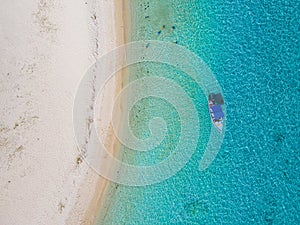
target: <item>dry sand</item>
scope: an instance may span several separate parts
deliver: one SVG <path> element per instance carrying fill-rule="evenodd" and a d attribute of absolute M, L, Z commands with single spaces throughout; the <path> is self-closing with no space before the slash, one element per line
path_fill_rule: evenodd
<path fill-rule="evenodd" d="M 122 21 L 122 1 L 88 0 L 84 1 L 56 0 L 47 1 L 43 0 L 13 0 L 0 2 L 0 50 L 1 54 L 0 67 L 1 74 L 0 81 L 0 180 L 0 224 L 16 225 L 21 224 L 91 224 L 94 220 L 103 201 L 108 182 L 100 177 L 84 162 L 78 164 L 79 153 L 73 133 L 72 118 L 73 101 L 79 81 L 88 68 L 100 55 L 104 54 L 124 42 L 124 25 Z M 115 80 L 112 84 L 114 93 L 122 86 L 122 80 Z M 110 109 L 112 93 L 106 100 L 105 106 Z M 103 129 L 109 131 L 109 122 L 104 120 Z M 112 140 L 107 139 L 107 143 L 117 149 L 116 143 Z"/>

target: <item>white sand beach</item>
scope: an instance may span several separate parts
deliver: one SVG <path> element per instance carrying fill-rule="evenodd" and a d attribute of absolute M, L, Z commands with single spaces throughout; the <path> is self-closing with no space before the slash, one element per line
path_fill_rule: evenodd
<path fill-rule="evenodd" d="M 1 53 L 0 68 L 1 72 L 0 83 L 0 175 L 0 224 L 18 225 L 23 224 L 92 224 L 101 205 L 108 181 L 98 176 L 85 162 L 81 162 L 74 135 L 72 121 L 72 112 L 73 102 L 77 87 L 83 75 L 96 58 L 111 50 L 124 42 L 124 25 L 122 21 L 122 1 L 89 0 L 83 1 L 59 0 L 33 0 L 29 1 L 21 0 L 13 0 L 0 2 L 0 43 Z M 104 100 L 104 111 L 110 114 L 111 105 L 110 101 L 117 89 L 121 87 L 122 81 L 116 79 L 113 83 L 112 93 Z M 104 133 L 109 130 L 109 123 L 103 113 L 103 121 Z M 114 151 L 114 140 L 107 140 Z"/>

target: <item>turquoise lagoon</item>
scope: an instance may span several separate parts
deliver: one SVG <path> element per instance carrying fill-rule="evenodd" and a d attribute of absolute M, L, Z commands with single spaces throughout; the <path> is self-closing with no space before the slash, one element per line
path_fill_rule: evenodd
<path fill-rule="evenodd" d="M 155 0 L 149 1 L 137 1 L 131 1 L 132 25 L 131 40 L 158 40 L 172 42 L 185 47 L 195 53 L 207 63 L 222 87 L 227 109 L 227 121 L 225 137 L 217 158 L 206 171 L 198 171 L 199 163 L 208 140 L 211 123 L 206 106 L 206 97 L 195 83 L 183 73 L 169 66 L 156 63 L 144 63 L 131 66 L 128 82 L 145 76 L 160 76 L 170 78 L 182 86 L 197 106 L 201 130 L 198 146 L 193 156 L 183 169 L 174 176 L 160 183 L 142 187 L 134 187 L 112 184 L 108 194 L 108 200 L 98 219 L 98 224 L 268 224 L 300 224 L 300 153 L 299 111 L 300 71 L 299 42 L 300 30 L 299 1 L 191 1 L 172 0 L 164 1 Z M 148 121 L 153 117 L 162 116 L 168 125 L 168 131 L 163 143 L 148 153 L 140 153 L 122 147 L 123 161 L 138 165 L 152 165 L 162 160 L 172 152 L 180 134 L 180 125 L 178 115 L 171 105 L 161 99 L 146 98 L 136 104 L 130 115 L 130 123 L 137 137 L 142 138 L 149 136 Z"/>

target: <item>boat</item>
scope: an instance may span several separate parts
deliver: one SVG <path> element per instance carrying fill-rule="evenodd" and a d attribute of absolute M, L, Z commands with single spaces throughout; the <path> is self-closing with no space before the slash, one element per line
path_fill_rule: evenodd
<path fill-rule="evenodd" d="M 223 129 L 224 113 L 222 107 L 223 104 L 224 106 L 224 99 L 221 93 L 210 93 L 208 99 L 208 104 L 210 116 L 213 124 L 221 133 Z"/>

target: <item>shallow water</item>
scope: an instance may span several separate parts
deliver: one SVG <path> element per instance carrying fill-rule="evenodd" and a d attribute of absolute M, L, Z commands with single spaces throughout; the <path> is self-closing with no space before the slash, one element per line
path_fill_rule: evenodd
<path fill-rule="evenodd" d="M 111 197 L 99 219 L 98 224 L 256 224 L 300 224 L 299 189 L 300 185 L 299 138 L 298 94 L 300 89 L 299 72 L 300 65 L 299 48 L 299 3 L 295 1 L 255 1 L 248 2 L 234 1 L 154 1 L 132 1 L 131 6 L 136 23 L 133 26 L 131 40 L 158 40 L 169 41 L 184 46 L 197 54 L 207 63 L 222 86 L 227 109 L 227 124 L 224 142 L 216 159 L 207 170 L 200 172 L 197 167 L 207 142 L 210 128 L 210 120 L 206 107 L 206 98 L 199 88 L 181 72 L 165 65 L 149 63 L 132 66 L 130 80 L 146 76 L 163 76 L 171 78 L 182 85 L 198 107 L 198 113 L 202 129 L 197 150 L 187 165 L 173 177 L 158 184 L 142 187 L 129 187 L 121 185 L 112 185 L 109 195 Z M 167 136 L 161 145 L 149 154 L 133 152 L 125 149 L 124 161 L 140 165 L 148 165 L 157 163 L 171 153 L 180 132 L 178 125 L 178 116 L 168 103 L 158 99 L 147 98 L 137 104 L 131 113 L 131 123 L 137 136 L 142 138 L 148 136 L 147 121 L 154 116 L 163 115 L 169 127 Z"/>

